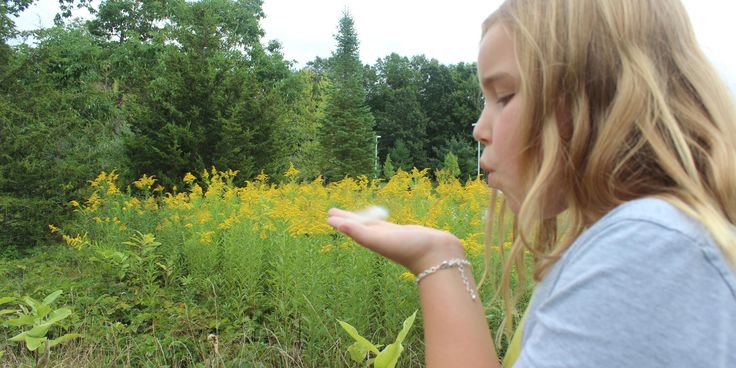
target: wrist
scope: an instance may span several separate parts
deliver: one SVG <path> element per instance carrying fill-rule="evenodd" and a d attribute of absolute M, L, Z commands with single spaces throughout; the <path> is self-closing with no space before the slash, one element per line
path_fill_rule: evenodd
<path fill-rule="evenodd" d="M 450 233 L 443 233 L 436 243 L 432 246 L 428 252 L 418 259 L 408 268 L 415 275 L 417 275 L 431 267 L 435 266 L 446 260 L 453 259 L 465 259 L 465 251 L 459 239 Z"/>

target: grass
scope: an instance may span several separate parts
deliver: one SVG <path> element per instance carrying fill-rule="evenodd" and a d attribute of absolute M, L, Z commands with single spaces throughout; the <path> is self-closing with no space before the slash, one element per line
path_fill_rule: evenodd
<path fill-rule="evenodd" d="M 52 228 L 64 242 L 34 249 L 27 257 L 0 260 L 0 275 L 7 281 L 0 286 L 0 296 L 45 295 L 57 289 L 65 290 L 58 303 L 75 311 L 54 334 L 77 332 L 86 336 L 57 348 L 51 355 L 54 366 L 99 367 L 103 366 L 200 367 L 354 367 L 345 349 L 353 342 L 337 324 L 337 318 L 351 324 L 372 341 L 392 342 L 404 319 L 419 307 L 417 291 L 412 282 L 401 277 L 405 270 L 332 231 L 324 222 L 328 207 L 358 208 L 379 203 L 391 209 L 392 219 L 446 229 L 463 240 L 477 280 L 483 270 L 482 220 L 489 193 L 482 182 L 432 184 L 424 172 L 400 173 L 385 184 L 363 178 L 349 179 L 327 185 L 321 182 L 271 184 L 263 177 L 238 187 L 232 184 L 232 173 L 213 170 L 183 184 L 184 192 L 157 191 L 148 176 L 147 184 L 120 190 L 114 174 L 103 174 L 91 183 L 89 197 L 71 205 L 77 213 L 75 223 Z M 424 366 L 421 313 L 404 343 L 405 350 L 398 364 L 404 367 Z M 22 346 L 2 338 L 15 335 L 13 328 L 0 326 L 0 352 L 4 350 L 3 365 L 30 366 L 36 359 Z M 494 331 L 501 321 L 500 304 L 488 304 L 489 325 Z M 481 300 L 490 301 L 494 284 L 480 290 Z M 492 266 L 497 280 L 501 261 L 495 256 Z M 509 234 L 495 234 L 494 243 L 503 244 Z"/>

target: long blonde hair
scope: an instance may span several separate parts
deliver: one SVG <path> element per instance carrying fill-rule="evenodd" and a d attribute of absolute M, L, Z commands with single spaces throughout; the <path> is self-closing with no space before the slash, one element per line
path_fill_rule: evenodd
<path fill-rule="evenodd" d="M 527 192 L 516 218 L 517 237 L 505 263 L 500 289 L 504 300 L 506 331 L 511 331 L 511 320 L 518 295 L 510 286 L 512 269 L 523 263 L 525 249 L 533 254 L 534 277 L 538 282 L 582 232 L 616 206 L 636 198 L 649 197 L 662 198 L 705 225 L 728 262 L 736 269 L 736 242 L 732 228 L 736 220 L 736 110 L 730 92 L 698 45 L 686 12 L 679 0 L 508 0 L 483 23 L 483 34 L 496 23 L 506 27 L 512 35 L 522 80 L 520 90 L 524 98 L 521 128 L 525 143 L 521 172 Z M 557 236 L 557 218 L 545 218 L 544 211 L 556 199 L 549 196 L 560 191 L 552 186 L 565 188 L 566 222 L 562 236 Z"/>

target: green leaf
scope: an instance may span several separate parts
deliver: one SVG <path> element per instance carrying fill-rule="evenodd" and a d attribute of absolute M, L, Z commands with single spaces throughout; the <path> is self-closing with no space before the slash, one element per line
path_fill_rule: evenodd
<path fill-rule="evenodd" d="M 416 309 L 415 312 L 404 321 L 402 330 L 399 333 L 395 342 L 401 344 L 405 338 L 413 324 L 417 313 Z"/>
<path fill-rule="evenodd" d="M 376 357 L 375 364 L 375 368 L 394 368 L 396 365 L 403 350 L 403 346 L 402 343 L 412 326 L 416 316 L 417 312 L 416 310 L 412 315 L 407 318 L 403 323 L 403 327 L 397 337 L 395 342 L 387 346 Z"/>
<path fill-rule="evenodd" d="M 33 325 L 35 320 L 33 316 L 31 315 L 24 315 L 20 317 L 15 319 L 8 320 L 6 323 L 11 326 L 17 327 L 25 325 Z"/>
<path fill-rule="evenodd" d="M 70 333 L 62 336 L 58 338 L 51 340 L 50 339 L 49 348 L 53 347 L 59 344 L 67 342 L 75 338 L 79 338 L 83 337 L 83 335 L 75 333 Z"/>
<path fill-rule="evenodd" d="M 368 350 L 378 354 L 379 350 L 369 341 L 363 337 L 359 335 L 356 329 L 351 325 L 343 321 L 339 320 L 337 321 L 347 333 L 357 342 L 369 349 Z"/>
<path fill-rule="evenodd" d="M 401 354 L 403 350 L 403 346 L 399 343 L 394 343 L 389 345 L 375 357 L 374 368 L 394 368 L 396 365 Z"/>
<path fill-rule="evenodd" d="M 39 307 L 38 308 L 35 313 L 35 318 L 39 319 L 43 319 L 44 318 L 52 311 L 51 307 L 45 304 L 41 304 L 37 306 Z"/>
<path fill-rule="evenodd" d="M 62 290 L 58 290 L 50 294 L 43 300 L 43 304 L 48 305 L 49 305 L 55 301 L 63 292 Z"/>
<path fill-rule="evenodd" d="M 27 332 L 23 332 L 7 340 L 11 341 L 20 342 L 18 341 L 23 341 L 25 337 L 27 334 Z"/>
<path fill-rule="evenodd" d="M 36 300 L 30 297 L 27 296 L 23 298 L 23 300 L 27 305 L 31 307 L 35 314 L 36 309 L 37 310 L 39 302 Z"/>
<path fill-rule="evenodd" d="M 34 326 L 31 330 L 27 331 L 27 335 L 32 337 L 39 338 L 44 337 L 53 323 L 45 323 L 40 325 Z"/>
<path fill-rule="evenodd" d="M 48 339 L 45 337 L 39 337 L 25 336 L 25 340 L 27 347 L 29 351 L 34 351 L 46 341 Z"/>
<path fill-rule="evenodd" d="M 0 310 L 0 315 L 3 315 L 15 313 L 18 311 L 16 310 L 4 309 L 6 310 Z"/>
<path fill-rule="evenodd" d="M 350 346 L 347 350 L 352 360 L 359 363 L 366 359 L 367 355 L 370 350 L 366 345 L 356 341 Z"/>
<path fill-rule="evenodd" d="M 67 308 L 61 308 L 53 311 L 49 316 L 46 322 L 52 324 L 57 322 L 66 318 L 72 313 L 71 309 Z"/>
<path fill-rule="evenodd" d="M 15 301 L 16 299 L 13 297 L 2 297 L 4 298 L 0 298 L 0 305 Z"/>

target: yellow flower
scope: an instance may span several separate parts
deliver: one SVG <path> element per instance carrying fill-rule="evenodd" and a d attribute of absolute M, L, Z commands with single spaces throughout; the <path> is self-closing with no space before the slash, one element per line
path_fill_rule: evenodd
<path fill-rule="evenodd" d="M 56 233 L 60 231 L 60 229 L 52 224 L 49 224 L 48 226 L 51 232 L 52 233 Z"/>
<path fill-rule="evenodd" d="M 412 282 L 416 280 L 416 276 L 412 273 L 408 271 L 402 273 L 399 277 L 401 280 L 406 281 Z"/>
<path fill-rule="evenodd" d="M 133 183 L 138 189 L 149 189 L 156 181 L 155 177 L 153 176 L 148 177 L 145 173 L 142 177 Z"/>
<path fill-rule="evenodd" d="M 79 202 L 75 200 L 71 200 L 70 202 L 69 200 L 69 205 L 71 205 L 73 207 L 79 208 L 80 206 Z"/>
<path fill-rule="evenodd" d="M 200 241 L 206 244 L 211 244 L 212 242 L 212 238 L 214 234 L 214 231 L 209 231 L 202 233 L 200 236 Z"/>
<path fill-rule="evenodd" d="M 68 245 L 79 250 L 84 246 L 89 244 L 88 238 L 87 237 L 87 233 L 82 234 L 78 234 L 74 237 L 69 236 L 64 234 L 62 237 Z"/>
<path fill-rule="evenodd" d="M 322 246 L 319 251 L 319 253 L 327 253 L 334 249 L 336 247 L 332 244 L 329 244 Z"/>
<path fill-rule="evenodd" d="M 283 175 L 291 180 L 294 180 L 299 174 L 299 170 L 298 170 L 294 167 L 293 163 L 290 162 L 289 168 L 287 170 Z"/>
<path fill-rule="evenodd" d="M 192 174 L 189 172 L 187 172 L 184 177 L 183 180 L 184 183 L 189 184 L 197 179 L 196 178 L 193 174 Z"/>

